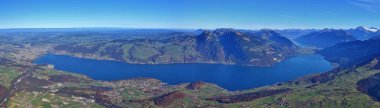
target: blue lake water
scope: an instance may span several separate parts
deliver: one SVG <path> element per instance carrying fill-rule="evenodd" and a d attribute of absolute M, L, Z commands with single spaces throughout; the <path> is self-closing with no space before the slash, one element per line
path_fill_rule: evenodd
<path fill-rule="evenodd" d="M 276 64 L 270 67 L 260 67 L 244 66 L 232 65 L 210 64 L 169 64 L 151 65 L 131 64 L 120 62 L 101 60 L 84 59 L 68 56 L 51 54 L 47 54 L 35 60 L 34 63 L 39 64 L 53 64 L 57 70 L 60 70 L 82 74 L 86 75 L 94 79 L 110 81 L 115 80 L 121 80 L 133 78 L 155 78 L 169 84 L 175 84 L 192 82 L 197 81 L 203 81 L 216 84 L 228 90 L 234 91 L 235 90 L 243 90 L 267 85 L 271 85 L 279 82 L 283 82 L 295 79 L 302 76 L 310 74 L 325 72 L 332 69 L 332 65 L 321 56 L 319 55 L 304 55 L 291 58 Z"/>

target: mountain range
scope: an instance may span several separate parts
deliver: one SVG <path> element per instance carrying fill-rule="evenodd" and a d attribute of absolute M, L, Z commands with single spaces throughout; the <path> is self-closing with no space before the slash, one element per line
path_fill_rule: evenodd
<path fill-rule="evenodd" d="M 347 30 L 348 33 L 354 37 L 359 40 L 367 40 L 376 36 L 380 35 L 380 30 L 376 29 L 378 28 L 370 27 L 371 28 L 361 26 L 354 29 L 351 29 Z"/>
<path fill-rule="evenodd" d="M 351 65 L 358 64 L 369 61 L 377 56 L 380 56 L 380 51 L 378 47 L 380 46 L 380 38 L 374 38 L 363 41 L 357 40 L 359 41 L 355 41 L 344 43 L 338 44 L 334 46 L 329 47 L 322 50 L 318 51 L 318 53 L 324 56 L 324 57 L 332 62 L 338 63 L 342 65 Z"/>
<path fill-rule="evenodd" d="M 298 47 L 286 38 L 271 30 L 262 30 L 258 32 L 251 33 L 245 32 L 241 32 L 235 29 L 221 28 L 223 29 L 217 29 L 212 31 L 208 30 L 203 31 L 199 36 L 191 36 L 177 37 L 159 40 L 144 39 L 130 40 L 116 40 L 101 42 L 84 43 L 61 45 L 54 48 L 57 52 L 84 57 L 94 57 L 100 59 L 108 59 L 127 62 L 129 63 L 146 64 L 152 64 L 185 63 L 211 63 L 234 64 L 261 66 L 269 66 L 286 58 L 297 54 Z"/>
<path fill-rule="evenodd" d="M 360 40 L 366 40 L 374 37 L 380 35 L 380 30 L 374 27 L 369 27 L 359 26 L 359 27 L 347 29 L 341 29 L 345 31 L 350 35 L 353 36 L 355 39 Z M 280 34 L 292 40 L 294 40 L 302 36 L 310 34 L 310 33 L 320 31 L 324 29 L 281 29 L 277 30 L 273 30 Z"/>
<path fill-rule="evenodd" d="M 296 39 L 304 35 L 306 35 L 313 32 L 320 31 L 319 29 L 283 29 L 281 30 L 273 30 L 276 32 L 280 34 L 285 37 L 286 37 L 291 40 Z"/>
<path fill-rule="evenodd" d="M 336 44 L 346 42 L 355 41 L 356 39 L 351 35 L 344 30 L 338 29 L 322 29 L 324 30 L 313 32 L 311 33 L 300 37 L 294 40 L 302 45 L 303 45 L 311 47 L 323 48 L 335 45 Z"/>

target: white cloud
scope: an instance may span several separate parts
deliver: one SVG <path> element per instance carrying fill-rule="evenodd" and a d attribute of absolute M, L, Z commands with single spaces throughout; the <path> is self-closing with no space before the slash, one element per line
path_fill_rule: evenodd
<path fill-rule="evenodd" d="M 349 3 L 354 5 L 358 7 L 366 10 L 370 12 L 376 13 L 380 11 L 380 0 L 348 0 Z"/>

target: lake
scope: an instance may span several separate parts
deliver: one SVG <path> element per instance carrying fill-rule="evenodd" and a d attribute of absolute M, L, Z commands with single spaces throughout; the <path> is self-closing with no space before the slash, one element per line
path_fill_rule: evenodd
<path fill-rule="evenodd" d="M 107 81 L 118 80 L 122 80 L 134 78 L 155 78 L 169 84 L 178 84 L 199 81 L 203 81 L 216 84 L 230 91 L 243 90 L 264 86 L 296 79 L 296 78 L 310 74 L 325 72 L 330 70 L 334 67 L 320 55 L 304 55 L 295 57 L 285 60 L 270 67 L 257 67 L 233 65 L 211 64 L 165 64 L 153 65 L 143 64 L 145 65 L 137 64 L 130 64 L 121 62 L 102 60 L 97 60 L 78 58 L 70 56 L 51 54 L 47 54 L 35 60 L 34 63 L 39 64 L 51 64 L 55 65 L 55 69 L 64 71 L 73 72 L 86 75 L 96 80 L 103 80 Z"/>

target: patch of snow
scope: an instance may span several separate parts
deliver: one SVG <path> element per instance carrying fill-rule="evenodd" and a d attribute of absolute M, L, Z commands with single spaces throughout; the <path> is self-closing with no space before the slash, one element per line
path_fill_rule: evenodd
<path fill-rule="evenodd" d="M 370 28 L 366 27 L 362 27 L 366 30 L 372 32 L 377 32 L 379 30 L 377 29 L 372 27 Z"/>

